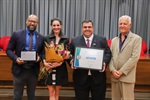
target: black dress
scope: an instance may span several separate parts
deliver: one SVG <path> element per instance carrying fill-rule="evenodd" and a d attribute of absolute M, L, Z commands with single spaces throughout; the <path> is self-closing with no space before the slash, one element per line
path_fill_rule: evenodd
<path fill-rule="evenodd" d="M 66 61 L 64 61 L 61 66 L 54 68 L 53 68 L 51 73 L 49 74 L 47 79 L 45 83 L 47 85 L 54 85 L 58 86 L 67 84 L 68 82 L 68 74 L 67 70 Z M 64 36 L 61 36 L 58 44 L 59 44 L 63 43 L 66 49 L 66 46 L 68 46 L 69 40 L 66 36 L 62 35 Z M 46 36 L 46 42 L 49 43 L 52 41 L 55 43 L 56 39 L 56 37 L 52 34 L 48 36 Z"/>

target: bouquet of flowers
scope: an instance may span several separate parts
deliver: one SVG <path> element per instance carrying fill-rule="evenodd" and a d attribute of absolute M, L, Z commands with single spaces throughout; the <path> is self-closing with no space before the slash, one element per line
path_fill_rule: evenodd
<path fill-rule="evenodd" d="M 50 63 L 56 62 L 60 62 L 64 61 L 65 57 L 69 55 L 70 54 L 70 50 L 69 52 L 67 48 L 65 50 L 64 45 L 65 44 L 61 44 L 55 45 L 53 41 L 52 40 L 50 44 L 49 44 L 45 42 L 46 45 L 45 50 L 45 54 L 46 62 L 52 62 Z"/>
<path fill-rule="evenodd" d="M 39 75 L 39 79 L 40 83 L 45 85 L 45 83 L 47 80 L 48 76 L 51 72 L 51 70 L 46 68 L 45 66 L 41 68 Z"/>
<path fill-rule="evenodd" d="M 56 62 L 60 63 L 58 62 L 63 62 L 65 58 L 66 59 L 68 56 L 72 56 L 70 54 L 70 51 L 66 48 L 65 50 L 64 44 L 61 44 L 55 45 L 53 41 L 51 41 L 49 45 L 46 41 L 45 44 L 45 58 L 46 62 L 55 63 Z M 51 69 L 50 68 L 46 68 L 45 65 L 41 70 L 39 74 L 39 78 L 42 79 L 47 79 L 48 74 L 52 73 L 51 72 Z"/>

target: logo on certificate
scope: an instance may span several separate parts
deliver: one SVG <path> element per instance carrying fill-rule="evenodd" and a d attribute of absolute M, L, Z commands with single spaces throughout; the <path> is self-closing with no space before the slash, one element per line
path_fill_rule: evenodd
<path fill-rule="evenodd" d="M 77 55 L 77 59 L 80 60 L 81 58 L 81 56 L 79 55 Z"/>

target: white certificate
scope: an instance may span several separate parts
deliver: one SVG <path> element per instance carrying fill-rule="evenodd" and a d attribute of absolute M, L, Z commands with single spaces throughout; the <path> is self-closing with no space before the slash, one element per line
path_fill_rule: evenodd
<path fill-rule="evenodd" d="M 103 68 L 103 61 L 104 53 L 104 49 L 98 49 L 86 48 L 76 47 L 75 52 L 74 63 L 74 67 L 80 68 L 93 69 L 98 70 L 102 70 Z"/>
<path fill-rule="evenodd" d="M 36 51 L 21 51 L 21 60 L 26 61 L 36 61 Z"/>

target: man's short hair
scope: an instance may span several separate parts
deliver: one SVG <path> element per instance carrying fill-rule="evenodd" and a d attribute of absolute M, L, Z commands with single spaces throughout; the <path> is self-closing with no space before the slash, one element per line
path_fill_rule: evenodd
<path fill-rule="evenodd" d="M 92 27 L 93 26 L 93 22 L 90 20 L 84 20 L 82 23 L 83 26 L 83 23 L 90 23 L 88 22 L 92 23 Z"/>
<path fill-rule="evenodd" d="M 127 15 L 124 15 L 120 17 L 119 20 L 119 22 L 121 18 L 125 18 L 128 19 L 130 25 L 132 22 L 131 21 L 131 17 Z"/>

